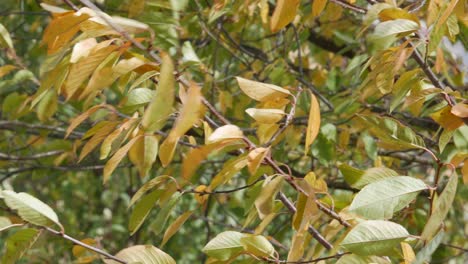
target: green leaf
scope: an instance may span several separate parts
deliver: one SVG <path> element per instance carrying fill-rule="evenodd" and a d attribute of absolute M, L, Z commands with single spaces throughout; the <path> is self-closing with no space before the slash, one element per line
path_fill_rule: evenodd
<path fill-rule="evenodd" d="M 375 255 L 381 256 L 390 253 L 398 246 L 400 242 L 406 239 L 409 235 L 408 231 L 402 226 L 392 222 L 380 220 L 369 220 L 361 223 L 355 226 L 347 235 L 342 242 L 341 245 L 353 253 L 364 256 Z"/>
<path fill-rule="evenodd" d="M 166 223 L 170 215 L 170 214 L 175 206 L 179 201 L 183 194 L 179 193 L 175 193 L 170 199 L 171 200 L 167 201 L 158 213 L 156 218 L 152 224 L 151 225 L 151 230 L 156 234 L 157 234 L 161 233 L 164 229 Z"/>
<path fill-rule="evenodd" d="M 125 107 L 139 107 L 144 105 L 150 102 L 153 97 L 155 93 L 153 90 L 146 88 L 137 88 L 132 90 L 128 93 L 127 98 L 128 98 L 125 104 Z"/>
<path fill-rule="evenodd" d="M 37 113 L 39 120 L 44 121 L 42 122 L 46 121 L 56 112 L 58 103 L 57 95 L 55 91 L 56 90 L 48 90 L 37 106 Z"/>
<path fill-rule="evenodd" d="M 152 132 L 161 128 L 164 124 L 169 116 L 172 112 L 172 107 L 174 102 L 175 78 L 173 73 L 174 71 L 174 65 L 171 59 L 168 55 L 164 55 L 160 75 L 159 81 L 159 85 L 153 98 L 150 104 L 146 110 L 143 116 L 142 121 L 142 127 L 148 132 Z"/>
<path fill-rule="evenodd" d="M 442 241 L 444 237 L 445 233 L 441 230 L 431 241 L 416 254 L 416 257 L 412 264 L 420 264 L 427 263 L 427 261 L 429 261 L 431 257 Z"/>
<path fill-rule="evenodd" d="M 2 263 L 5 264 L 14 264 L 23 256 L 25 252 L 31 248 L 41 233 L 38 229 L 29 228 L 20 230 L 7 238 L 5 247 L 6 249 L 5 255 L 3 256 Z"/>
<path fill-rule="evenodd" d="M 413 70 L 403 73 L 398 80 L 394 85 L 392 92 L 394 96 L 390 105 L 390 113 L 401 103 L 410 90 L 411 90 L 416 86 L 420 84 L 419 81 L 421 79 L 419 75 L 421 70 L 418 68 Z"/>
<path fill-rule="evenodd" d="M 160 197 L 163 192 L 162 190 L 156 190 L 145 196 L 137 203 L 136 204 L 134 209 L 130 217 L 129 224 L 128 228 L 132 235 L 139 229 L 148 215 L 151 210 L 156 204 L 156 202 Z"/>
<path fill-rule="evenodd" d="M 219 260 L 225 261 L 236 255 L 239 255 L 244 249 L 241 240 L 244 236 L 242 233 L 233 231 L 226 231 L 219 234 L 214 238 L 208 242 L 208 244 L 204 247 L 202 251 L 209 256 Z"/>
<path fill-rule="evenodd" d="M 9 33 L 5 27 L 0 22 L 0 47 L 6 47 L 12 49 L 13 47 L 13 43 Z"/>
<path fill-rule="evenodd" d="M 161 175 L 145 183 L 133 196 L 129 204 L 129 208 L 131 206 L 137 201 L 148 191 L 153 189 L 166 182 L 170 177 L 166 175 Z"/>
<path fill-rule="evenodd" d="M 356 196 L 351 204 L 349 210 L 362 216 L 369 219 L 390 219 L 394 213 L 406 207 L 411 201 L 415 199 L 419 192 L 427 188 L 424 182 L 418 179 L 406 176 L 396 176 L 371 183 L 363 188 Z"/>
<path fill-rule="evenodd" d="M 361 178 L 364 173 L 364 171 L 353 167 L 347 164 L 340 164 L 338 168 L 343 176 L 345 181 L 351 186 L 352 186 Z"/>
<path fill-rule="evenodd" d="M 416 134 L 413 130 L 406 126 L 405 126 L 398 121 L 392 118 L 386 117 L 382 117 L 375 115 L 358 115 L 365 125 L 369 130 L 371 134 L 381 140 L 380 144 L 387 149 L 398 150 L 421 148 L 425 146 L 424 141 L 421 137 Z"/>
<path fill-rule="evenodd" d="M 275 252 L 275 250 L 271 243 L 263 236 L 259 235 L 255 235 L 245 234 L 244 235 L 240 240 L 240 241 L 243 246 L 245 251 L 254 255 L 258 257 L 273 257 Z"/>
<path fill-rule="evenodd" d="M 434 208 L 433 212 L 425 226 L 421 235 L 421 239 L 427 241 L 433 237 L 439 229 L 443 221 L 447 215 L 451 207 L 454 200 L 457 188 L 458 181 L 458 177 L 456 173 L 453 173 L 450 178 L 446 186 L 440 196 L 438 197 L 433 206 Z"/>
<path fill-rule="evenodd" d="M 122 250 L 114 256 L 118 258 L 128 262 L 130 264 L 176 264 L 175 260 L 171 256 L 159 249 L 151 245 L 137 245 Z M 107 264 L 118 264 L 120 263 L 113 260 L 105 259 L 103 261 Z"/>
<path fill-rule="evenodd" d="M 10 209 L 17 210 L 18 215 L 25 221 L 36 225 L 43 226 L 51 226 L 54 224 L 58 225 L 63 231 L 63 228 L 59 221 L 57 216 L 55 212 L 46 204 L 34 197 L 26 193 L 17 193 L 13 191 L 3 190 L 2 195 L 7 205 Z"/>
<path fill-rule="evenodd" d="M 409 33 L 415 31 L 419 29 L 419 24 L 411 20 L 403 19 L 396 19 L 394 20 L 385 21 L 383 22 L 378 24 L 375 28 L 374 34 L 371 36 L 374 38 L 378 38 L 378 39 L 387 37 L 395 35 L 402 33 Z"/>

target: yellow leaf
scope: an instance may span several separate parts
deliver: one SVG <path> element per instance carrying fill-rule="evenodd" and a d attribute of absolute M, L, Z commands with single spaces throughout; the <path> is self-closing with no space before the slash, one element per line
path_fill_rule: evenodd
<path fill-rule="evenodd" d="M 94 113 L 104 105 L 98 105 L 92 107 L 80 115 L 72 119 L 68 128 L 67 127 L 65 138 L 67 138 L 73 130 L 91 115 Z"/>
<path fill-rule="evenodd" d="M 154 135 L 144 135 L 129 149 L 129 158 L 132 163 L 137 167 L 142 178 L 146 176 L 151 168 L 157 157 L 158 151 L 159 142 L 158 138 Z"/>
<path fill-rule="evenodd" d="M 290 250 L 288 253 L 287 262 L 291 262 L 293 263 L 301 259 L 304 253 L 305 232 L 296 232 L 293 236 L 291 244 Z"/>
<path fill-rule="evenodd" d="M 270 28 L 272 32 L 276 32 L 280 30 L 293 21 L 296 15 L 300 1 L 298 0 L 278 0 L 271 20 L 270 27 Z"/>
<path fill-rule="evenodd" d="M 113 131 L 118 124 L 118 122 L 113 122 L 111 123 L 107 123 L 107 125 L 101 127 L 97 130 L 93 136 L 85 145 L 82 149 L 79 158 L 79 162 L 82 160 L 94 149 Z"/>
<path fill-rule="evenodd" d="M 97 42 L 95 38 L 89 38 L 84 40 L 83 40 L 74 45 L 71 55 L 70 59 L 70 63 L 74 63 L 78 62 L 79 59 L 83 57 L 87 57 L 91 51 L 97 44 Z"/>
<path fill-rule="evenodd" d="M 172 137 L 169 135 L 163 142 L 160 146 L 159 154 L 159 158 L 163 167 L 166 167 L 172 161 L 179 138 L 177 137 Z"/>
<path fill-rule="evenodd" d="M 269 9 L 268 0 L 261 0 L 259 4 L 260 12 L 261 20 L 262 18 L 262 23 L 266 24 L 268 21 L 268 17 Z"/>
<path fill-rule="evenodd" d="M 386 21 L 398 19 L 404 19 L 411 20 L 419 24 L 419 20 L 416 15 L 409 13 L 405 10 L 400 8 L 388 8 L 383 10 L 378 14 L 379 20 L 383 22 Z"/>
<path fill-rule="evenodd" d="M 143 12 L 145 5 L 145 0 L 134 0 L 130 2 L 129 7 L 128 13 L 129 17 L 134 18 L 138 16 Z"/>
<path fill-rule="evenodd" d="M 5 65 L 0 67 L 0 78 L 1 78 L 11 72 L 12 70 L 17 69 L 17 67 L 13 65 Z"/>
<path fill-rule="evenodd" d="M 292 94 L 287 90 L 278 86 L 249 80 L 240 77 L 236 77 L 239 86 L 244 93 L 251 98 L 258 101 L 262 102 L 272 100 L 279 98 L 283 98 Z"/>
<path fill-rule="evenodd" d="M 72 249 L 73 256 L 79 258 L 84 256 L 87 252 L 96 254 L 92 251 L 90 251 L 90 250 L 78 245 L 74 245 Z M 94 246 L 97 244 L 96 240 L 92 238 L 86 238 L 82 240 L 80 240 L 80 241 L 87 245 Z"/>
<path fill-rule="evenodd" d="M 211 135 L 213 131 L 210 125 L 205 121 L 203 123 L 204 132 L 205 144 L 207 144 L 208 140 Z"/>
<path fill-rule="evenodd" d="M 259 123 L 268 124 L 273 124 L 281 120 L 286 113 L 282 110 L 276 109 L 263 109 L 249 108 L 245 110 L 247 114 L 248 114 Z"/>
<path fill-rule="evenodd" d="M 455 115 L 451 112 L 452 107 L 451 106 L 447 106 L 442 109 L 430 115 L 432 119 L 433 119 L 440 125 L 444 128 L 450 131 L 456 129 L 464 124 L 463 120 L 459 117 Z M 457 112 L 458 108 L 454 111 Z"/>
<path fill-rule="evenodd" d="M 464 184 L 467 185 L 468 185 L 468 161 L 465 160 L 464 164 L 461 170 Z"/>
<path fill-rule="evenodd" d="M 259 125 L 256 133 L 260 143 L 261 144 L 267 143 L 279 128 L 279 125 L 275 124 L 264 124 L 260 123 Z"/>
<path fill-rule="evenodd" d="M 106 87 L 111 85 L 116 80 L 120 77 L 132 71 L 145 64 L 146 63 L 142 60 L 134 57 L 130 59 L 124 59 L 119 61 L 116 66 L 102 67 L 101 69 L 101 65 L 107 65 L 108 63 L 112 63 L 113 57 L 109 56 L 107 60 L 101 64 L 93 74 L 85 89 L 80 93 L 79 99 L 81 100 L 90 95 Z M 110 61 L 107 61 L 109 58 L 110 57 Z M 114 54 L 118 54 L 117 52 Z M 117 59 L 117 57 L 114 58 Z"/>
<path fill-rule="evenodd" d="M 146 131 L 151 132 L 160 129 L 164 124 L 169 116 L 172 112 L 172 106 L 174 103 L 175 92 L 174 91 L 175 84 L 174 71 L 174 64 L 168 54 L 162 54 L 162 61 L 163 59 L 161 70 L 159 77 L 159 84 L 153 99 L 149 105 L 146 109 L 141 122 L 142 126 Z"/>
<path fill-rule="evenodd" d="M 319 103 L 316 97 L 311 92 L 311 103 L 308 121 L 307 131 L 306 132 L 305 153 L 306 154 L 308 153 L 310 146 L 313 142 L 319 133 L 321 120 L 320 119 L 320 108 Z"/>
<path fill-rule="evenodd" d="M 467 118 L 468 116 L 468 104 L 460 103 L 457 104 L 451 108 L 451 112 L 452 114 L 462 118 Z"/>
<path fill-rule="evenodd" d="M 401 246 L 404 258 L 404 263 L 407 264 L 412 264 L 415 259 L 415 254 L 412 248 L 409 244 L 405 242 L 401 242 L 400 244 Z"/>
<path fill-rule="evenodd" d="M 89 77 L 95 70 L 103 61 L 113 51 L 118 47 L 114 45 L 109 46 L 99 49 L 97 49 L 100 44 L 98 44 L 89 55 L 89 56 L 80 60 L 75 64 L 71 65 L 70 72 L 66 81 L 65 88 L 66 99 L 70 99 L 76 92 L 85 80 L 89 79 Z"/>
<path fill-rule="evenodd" d="M 136 119 L 130 119 L 126 121 L 125 121 L 115 130 L 110 135 L 106 137 L 101 146 L 100 153 L 100 158 L 101 160 L 107 158 L 108 156 L 115 147 L 116 142 L 119 146 L 122 141 L 126 140 L 131 131 L 134 127 Z"/>
<path fill-rule="evenodd" d="M 55 90 L 48 90 L 40 102 L 38 103 L 37 108 L 37 113 L 39 120 L 43 121 L 43 122 L 47 120 L 54 114 L 57 109 L 58 97 Z"/>
<path fill-rule="evenodd" d="M 234 125 L 226 125 L 218 128 L 208 137 L 207 142 L 209 144 L 217 142 L 228 139 L 241 139 L 243 138 L 243 134 L 239 127 L 238 127 Z"/>
<path fill-rule="evenodd" d="M 112 173 L 121 161 L 125 156 L 129 150 L 141 136 L 136 136 L 135 138 L 131 139 L 128 143 L 118 150 L 106 164 L 103 170 L 103 183 L 105 184 L 109 179 Z"/>
<path fill-rule="evenodd" d="M 262 187 L 260 194 L 255 201 L 255 206 L 258 212 L 260 219 L 263 219 L 273 211 L 273 202 L 275 198 L 276 194 L 280 189 L 283 182 L 283 178 L 281 175 L 276 177 L 270 177 L 266 179 Z"/>
<path fill-rule="evenodd" d="M 446 22 L 448 18 L 452 13 L 452 12 L 457 4 L 459 0 L 451 0 L 449 4 L 437 22 L 436 28 L 438 28 L 442 27 L 443 24 L 446 23 Z"/>
<path fill-rule="evenodd" d="M 269 152 L 269 148 L 264 148 L 260 147 L 253 150 L 248 154 L 248 165 L 247 163 L 248 169 L 250 174 L 255 174 L 259 167 L 260 167 L 261 163 L 266 156 Z"/>
<path fill-rule="evenodd" d="M 163 184 L 169 180 L 171 176 L 165 175 L 160 175 L 151 180 L 147 182 L 134 194 L 129 203 L 128 208 L 129 208 L 144 195 L 148 191 L 153 189 L 158 186 Z"/>
<path fill-rule="evenodd" d="M 327 183 L 322 179 L 317 179 L 315 173 L 313 172 L 309 172 L 304 178 L 304 179 L 314 191 L 314 192 L 319 193 L 327 193 L 328 191 Z"/>
<path fill-rule="evenodd" d="M 163 247 L 166 243 L 180 228 L 190 217 L 193 213 L 192 211 L 188 211 L 179 216 L 166 230 L 164 234 L 163 239 L 161 243 L 161 247 Z"/>
<path fill-rule="evenodd" d="M 210 185 L 210 189 L 215 190 L 219 185 L 227 183 L 235 174 L 236 174 L 243 168 L 247 165 L 248 161 L 247 160 L 247 155 L 243 154 L 243 155 L 237 157 L 225 163 L 222 170 L 211 180 Z"/>
<path fill-rule="evenodd" d="M 185 134 L 195 123 L 200 117 L 202 108 L 202 98 L 201 89 L 194 83 L 192 83 L 187 92 L 187 100 L 184 104 L 180 112 L 180 115 L 177 120 L 174 128 L 172 129 L 171 134 L 176 137 L 179 137 Z"/>
<path fill-rule="evenodd" d="M 163 166 L 167 166 L 172 160 L 179 138 L 185 134 L 195 123 L 199 118 L 201 114 L 202 106 L 202 97 L 200 88 L 194 83 L 192 83 L 187 93 L 187 99 L 183 105 L 179 116 L 176 121 L 174 126 L 168 136 L 161 145 L 159 157 Z"/>
<path fill-rule="evenodd" d="M 195 200 L 200 204 L 204 204 L 208 198 L 208 194 L 204 194 L 204 192 L 210 192 L 211 190 L 211 188 L 205 185 L 199 185 L 194 189 L 196 193 L 195 196 Z"/>
<path fill-rule="evenodd" d="M 324 9 L 326 5 L 328 0 L 313 0 L 312 11 L 312 17 L 314 18 L 320 15 Z"/>

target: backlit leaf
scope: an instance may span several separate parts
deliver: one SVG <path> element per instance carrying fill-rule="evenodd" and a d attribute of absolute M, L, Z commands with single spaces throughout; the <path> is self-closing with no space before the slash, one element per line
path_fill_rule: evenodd
<path fill-rule="evenodd" d="M 218 128 L 214 131 L 210 135 L 207 140 L 207 144 L 215 143 L 223 140 L 230 139 L 241 139 L 243 138 L 243 134 L 239 127 L 238 127 L 234 125 L 226 125 Z"/>
<path fill-rule="evenodd" d="M 382 22 L 378 24 L 375 28 L 373 36 L 375 38 L 383 38 L 402 33 L 409 33 L 415 31 L 419 29 L 419 24 L 411 20 L 405 19 L 394 19 L 396 20 L 391 20 Z"/>
<path fill-rule="evenodd" d="M 240 254 L 244 250 L 243 245 L 241 242 L 241 238 L 245 235 L 241 233 L 233 231 L 226 231 L 219 234 L 211 240 L 208 243 L 202 250 L 207 255 L 216 259 L 223 261 L 227 260 L 233 256 Z"/>
<path fill-rule="evenodd" d="M 278 98 L 282 98 L 286 97 L 291 94 L 288 90 L 272 84 L 267 84 L 259 82 L 248 80 L 240 77 L 236 77 L 239 86 L 244 93 L 251 98 L 258 101 L 262 102 L 267 101 Z"/>
<path fill-rule="evenodd" d="M 63 230 L 63 228 L 59 221 L 57 214 L 46 204 L 34 197 L 26 193 L 17 193 L 13 191 L 3 190 L 1 193 L 6 204 L 10 209 L 16 210 L 19 216 L 25 221 L 40 226 L 53 226 L 54 224 L 58 226 Z"/>
<path fill-rule="evenodd" d="M 0 22 L 0 47 L 4 47 L 12 49 L 13 47 L 13 43 L 10 35 L 6 28 Z"/>
<path fill-rule="evenodd" d="M 254 255 L 258 257 L 273 257 L 275 252 L 274 248 L 270 242 L 263 236 L 259 235 L 255 235 L 245 234 L 244 235 L 240 240 L 240 242 L 243 246 L 245 251 Z"/>
<path fill-rule="evenodd" d="M 277 109 L 264 109 L 248 108 L 250 109 L 246 109 L 246 113 L 248 114 L 259 123 L 270 124 L 276 123 L 277 122 L 281 120 L 286 114 L 283 110 Z"/>

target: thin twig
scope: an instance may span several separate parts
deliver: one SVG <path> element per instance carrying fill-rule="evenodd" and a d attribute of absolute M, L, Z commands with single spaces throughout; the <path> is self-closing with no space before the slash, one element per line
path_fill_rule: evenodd
<path fill-rule="evenodd" d="M 345 8 L 353 11 L 357 13 L 364 14 L 368 13 L 367 12 L 367 9 L 359 7 L 349 3 L 342 0 L 330 0 L 330 2 L 332 2 Z"/>
<path fill-rule="evenodd" d="M 34 160 L 42 158 L 47 157 L 58 155 L 63 153 L 63 151 L 61 150 L 53 150 L 55 151 L 50 151 L 41 153 L 37 153 L 30 156 L 19 156 L 11 155 L 3 153 L 0 152 L 0 160 L 22 161 L 29 160 Z"/>
<path fill-rule="evenodd" d="M 78 245 L 85 248 L 95 252 L 106 257 L 106 258 L 111 259 L 118 262 L 123 264 L 127 264 L 128 262 L 112 255 L 101 249 L 92 246 L 82 242 L 66 234 L 48 227 L 42 227 L 48 232 L 63 238 L 71 242 L 76 245 Z"/>

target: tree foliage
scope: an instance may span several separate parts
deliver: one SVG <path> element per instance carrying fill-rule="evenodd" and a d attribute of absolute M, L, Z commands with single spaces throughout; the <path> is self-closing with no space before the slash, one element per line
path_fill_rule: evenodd
<path fill-rule="evenodd" d="M 4 1 L 0 17 L 0 232 L 2 263 L 266 263 L 466 263 L 468 250 L 466 212 L 468 204 L 468 113 L 467 88 L 468 4 L 462 0 L 395 1 L 373 0 L 247 0 L 243 1 L 161 0 L 56 0 L 38 1 Z"/>

